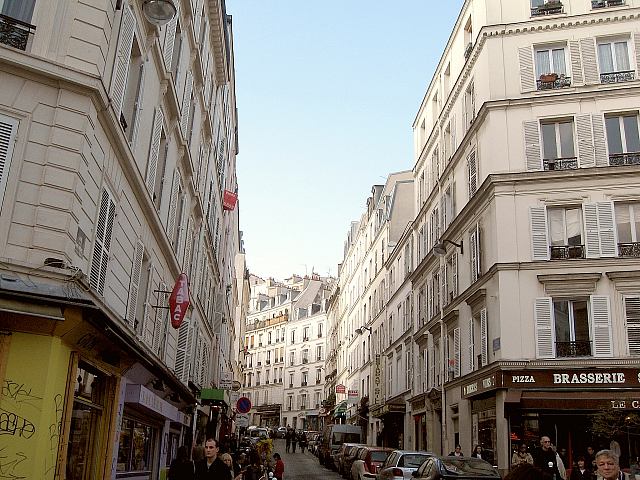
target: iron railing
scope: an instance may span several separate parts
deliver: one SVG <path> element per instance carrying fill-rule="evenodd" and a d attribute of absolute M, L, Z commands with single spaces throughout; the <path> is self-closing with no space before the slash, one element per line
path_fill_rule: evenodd
<path fill-rule="evenodd" d="M 600 74 L 600 79 L 601 83 L 606 84 L 610 84 L 631 81 L 635 80 L 635 70 L 629 70 L 627 71 L 623 71 L 603 73 Z"/>
<path fill-rule="evenodd" d="M 550 257 L 552 260 L 559 259 L 581 259 L 585 258 L 585 252 L 584 245 L 563 245 L 561 246 L 550 246 Z"/>
<path fill-rule="evenodd" d="M 592 3 L 592 9 L 602 8 L 616 6 L 621 6 L 625 4 L 624 0 L 592 0 L 591 5 Z"/>
<path fill-rule="evenodd" d="M 591 356 L 591 341 L 571 341 L 569 342 L 556 342 L 556 357 L 578 357 Z"/>
<path fill-rule="evenodd" d="M 609 162 L 611 166 L 639 165 L 640 165 L 640 152 L 632 152 L 628 153 L 614 153 L 609 155 Z"/>
<path fill-rule="evenodd" d="M 531 16 L 551 15 L 556 14 L 563 13 L 563 6 L 562 2 L 558 1 L 550 2 L 536 7 L 531 7 Z"/>
<path fill-rule="evenodd" d="M 35 32 L 36 27 L 20 20 L 4 15 L 0 14 L 0 43 L 25 51 L 28 45 L 30 36 Z"/>
<path fill-rule="evenodd" d="M 547 171 L 563 170 L 578 169 L 578 164 L 577 157 L 562 157 L 564 158 L 548 159 L 543 159 L 544 170 Z"/>
<path fill-rule="evenodd" d="M 536 80 L 537 90 L 547 90 L 563 88 L 571 86 L 571 77 L 563 75 L 559 75 L 555 80 L 546 80 L 540 79 Z"/>
<path fill-rule="evenodd" d="M 632 242 L 628 243 L 618 243 L 618 251 L 620 256 L 640 257 L 640 242 Z"/>

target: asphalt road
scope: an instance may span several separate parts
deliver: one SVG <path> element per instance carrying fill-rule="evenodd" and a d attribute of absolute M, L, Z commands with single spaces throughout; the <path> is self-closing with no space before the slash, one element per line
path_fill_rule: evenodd
<path fill-rule="evenodd" d="M 280 453 L 285 464 L 284 480 L 312 480 L 321 479 L 338 480 L 343 478 L 334 471 L 329 470 L 319 464 L 317 457 L 307 451 L 302 453 L 298 447 L 295 453 L 285 453 L 285 442 L 282 438 L 274 441 L 274 452 Z"/>

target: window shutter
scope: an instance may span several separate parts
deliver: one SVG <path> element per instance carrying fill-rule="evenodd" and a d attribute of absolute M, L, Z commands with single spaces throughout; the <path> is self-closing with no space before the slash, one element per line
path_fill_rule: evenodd
<path fill-rule="evenodd" d="M 535 299 L 535 308 L 534 312 L 535 324 L 536 352 L 536 358 L 555 358 L 555 339 L 552 299 L 548 297 L 541 297 Z"/>
<path fill-rule="evenodd" d="M 628 296 L 624 298 L 625 316 L 629 349 L 629 355 L 640 355 L 640 296 Z"/>
<path fill-rule="evenodd" d="M 432 345 L 429 350 L 428 355 L 430 359 L 429 363 L 428 384 L 430 388 L 434 386 L 435 384 L 435 353 L 434 348 Z"/>
<path fill-rule="evenodd" d="M 145 70 L 145 63 L 143 62 L 140 66 L 140 75 L 137 87 L 137 91 L 136 98 L 134 105 L 133 119 L 133 123 L 131 135 L 131 139 L 129 143 L 132 148 L 135 146 L 139 129 L 140 117 L 143 110 L 142 106 L 143 104 L 143 98 Z"/>
<path fill-rule="evenodd" d="M 600 83 L 599 79 L 596 52 L 595 38 L 586 38 L 580 40 L 580 49 L 582 53 L 582 61 L 584 73 L 584 82 L 587 84 L 595 84 Z"/>
<path fill-rule="evenodd" d="M 209 375 L 210 360 L 209 358 L 210 346 L 206 338 L 203 341 L 202 354 L 201 363 L 200 382 L 202 386 L 206 388 L 210 384 Z M 275 382 L 275 370 L 274 372 L 274 384 Z"/>
<path fill-rule="evenodd" d="M 189 126 L 193 86 L 193 75 L 191 71 L 188 71 L 186 75 L 184 92 L 181 111 L 181 129 L 183 136 L 183 138 L 188 139 L 188 134 L 187 130 Z"/>
<path fill-rule="evenodd" d="M 452 258 L 452 286 L 453 298 L 457 297 L 458 293 L 458 274 L 457 255 L 457 251 L 454 251 L 451 258 Z"/>
<path fill-rule="evenodd" d="M 190 268 L 191 270 L 191 259 L 193 243 L 194 242 L 193 235 L 194 235 L 193 228 L 193 222 L 190 216 L 187 220 L 186 237 L 185 243 L 184 254 L 182 265 L 182 271 L 188 275 L 191 281 Z"/>
<path fill-rule="evenodd" d="M 593 137 L 591 126 L 591 115 L 587 114 L 583 115 L 575 115 L 576 126 L 579 167 L 584 168 L 594 167 L 595 163 Z"/>
<path fill-rule="evenodd" d="M 472 151 L 468 157 L 467 165 L 468 169 L 468 191 L 470 200 L 477 191 L 477 171 L 476 152 Z"/>
<path fill-rule="evenodd" d="M 522 47 L 518 49 L 520 72 L 521 92 L 528 92 L 536 90 L 536 85 L 533 64 L 533 55 L 531 47 Z"/>
<path fill-rule="evenodd" d="M 637 74 L 640 74 L 640 34 L 636 33 L 633 34 L 634 47 L 636 58 L 636 70 Z"/>
<path fill-rule="evenodd" d="M 155 110 L 154 114 L 152 134 L 150 145 L 146 179 L 146 186 L 153 199 L 158 160 L 159 158 L 160 143 L 163 125 L 163 117 L 164 117 L 162 109 L 158 106 Z"/>
<path fill-rule="evenodd" d="M 487 309 L 483 307 L 480 311 L 481 349 L 481 366 L 483 367 L 488 364 L 488 330 Z"/>
<path fill-rule="evenodd" d="M 165 32 L 165 36 L 163 54 L 165 66 L 167 71 L 171 70 L 172 61 L 175 37 L 177 27 L 177 23 L 180 16 L 179 3 L 174 1 L 177 11 L 175 15 L 167 24 Z"/>
<path fill-rule="evenodd" d="M 139 240 L 136 242 L 132 264 L 128 301 L 126 311 L 126 319 L 132 329 L 136 329 L 135 321 L 138 299 L 138 293 L 142 270 L 142 266 L 144 253 L 144 244 Z"/>
<path fill-rule="evenodd" d="M 122 15 L 120 36 L 118 44 L 111 87 L 111 98 L 114 109 L 118 119 L 119 119 L 122 108 L 128 73 L 130 62 L 131 51 L 136 23 L 135 17 L 130 7 L 125 2 Z"/>
<path fill-rule="evenodd" d="M 576 86 L 584 84 L 584 78 L 583 76 L 579 42 L 574 40 L 568 41 L 571 60 L 571 71 L 572 79 L 571 83 Z"/>
<path fill-rule="evenodd" d="M 451 115 L 450 120 L 451 143 L 451 156 L 455 155 L 457 145 L 456 142 L 456 119 L 455 115 Z"/>
<path fill-rule="evenodd" d="M 460 376 L 461 351 L 460 336 L 460 328 L 456 327 L 453 331 L 454 355 L 454 377 L 456 378 Z"/>
<path fill-rule="evenodd" d="M 196 330 L 196 338 L 194 342 L 194 346 L 193 365 L 189 379 L 202 388 L 202 384 L 200 383 L 201 379 L 202 356 L 203 344 L 202 336 L 199 330 Z"/>
<path fill-rule="evenodd" d="M 159 313 L 156 309 L 154 316 L 154 326 L 153 351 L 160 356 L 161 344 L 164 339 L 164 330 L 168 322 L 167 316 L 168 312 L 163 309 Z M 165 301 L 168 301 L 168 297 L 163 293 L 159 293 L 156 300 L 159 306 L 164 306 Z M 167 286 L 165 282 L 161 281 L 159 284 L 159 291 L 167 291 Z"/>
<path fill-rule="evenodd" d="M 99 209 L 96 230 L 96 237 L 92 259 L 90 274 L 90 286 L 102 295 L 104 290 L 113 226 L 115 215 L 115 203 L 112 196 L 106 188 L 103 189 Z"/>
<path fill-rule="evenodd" d="M 594 295 L 590 297 L 591 307 L 591 314 L 593 334 L 593 357 L 609 357 L 613 356 L 611 334 L 612 334 L 610 313 L 609 296 L 598 296 Z"/>
<path fill-rule="evenodd" d="M 177 226 L 178 230 L 177 238 L 178 246 L 177 244 L 176 257 L 178 262 L 184 264 L 184 258 L 186 241 L 187 229 L 188 215 L 186 198 L 183 194 L 183 197 L 179 201 L 183 202 L 181 212 L 181 216 L 179 222 Z"/>
<path fill-rule="evenodd" d="M 452 223 L 455 218 L 457 213 L 456 212 L 456 183 L 454 180 L 451 185 L 451 216 L 450 223 L 451 221 Z"/>
<path fill-rule="evenodd" d="M 609 158 L 607 152 L 607 144 L 604 126 L 603 116 L 600 114 L 592 114 L 592 126 L 594 143 L 595 165 L 600 167 L 609 165 Z"/>
<path fill-rule="evenodd" d="M 179 192 L 181 184 L 181 176 L 179 170 L 175 170 L 174 175 L 171 193 L 168 216 L 167 227 L 167 234 L 171 243 L 173 244 L 175 237 L 174 235 L 176 226 L 175 225 L 176 223 L 177 207 L 179 199 Z"/>
<path fill-rule="evenodd" d="M 598 202 L 583 205 L 587 254 L 587 258 L 615 257 L 617 252 L 617 245 L 614 216 L 614 208 L 612 202 Z"/>
<path fill-rule="evenodd" d="M 539 122 L 536 120 L 523 121 L 523 127 L 525 146 L 525 151 L 526 169 L 529 171 L 537 171 L 542 170 L 542 158 L 540 144 Z"/>
<path fill-rule="evenodd" d="M 475 355 L 474 350 L 474 321 L 473 317 L 469 319 L 468 326 L 468 372 L 472 372 L 475 370 L 474 365 L 475 365 L 474 358 Z"/>
<path fill-rule="evenodd" d="M 598 219 L 596 203 L 591 203 L 589 204 L 583 204 L 583 211 L 585 227 L 585 236 L 586 254 L 587 258 L 600 258 L 600 249 Z"/>
<path fill-rule="evenodd" d="M 202 9 L 199 9 L 197 5 L 200 2 L 194 2 L 194 6 L 193 23 L 194 35 L 197 43 L 200 44 L 200 28 L 202 13 Z"/>
<path fill-rule="evenodd" d="M 190 345 L 190 326 L 191 322 L 189 318 L 185 317 L 178 331 L 178 339 L 176 355 L 175 374 L 185 385 L 188 381 L 188 352 Z"/>
<path fill-rule="evenodd" d="M 532 260 L 549 260 L 549 246 L 547 224 L 547 216 L 546 207 L 542 206 L 543 207 L 530 207 L 530 223 L 532 247 Z"/>
<path fill-rule="evenodd" d="M 469 232 L 470 245 L 471 249 L 470 256 L 470 265 L 471 279 L 471 283 L 475 282 L 479 276 L 479 272 L 477 267 L 478 263 L 477 259 L 479 255 L 478 247 L 477 228 Z"/>
<path fill-rule="evenodd" d="M 13 152 L 18 124 L 17 120 L 6 116 L 0 115 L 0 206 L 1 206 L 6 188 L 8 175 Z"/>

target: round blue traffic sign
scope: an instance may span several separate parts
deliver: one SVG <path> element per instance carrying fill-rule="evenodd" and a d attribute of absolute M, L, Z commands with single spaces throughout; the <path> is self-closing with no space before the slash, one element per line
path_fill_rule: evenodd
<path fill-rule="evenodd" d="M 238 413 L 244 414 L 248 413 L 251 409 L 252 405 L 250 399 L 246 397 L 241 397 L 237 400 L 236 409 Z"/>

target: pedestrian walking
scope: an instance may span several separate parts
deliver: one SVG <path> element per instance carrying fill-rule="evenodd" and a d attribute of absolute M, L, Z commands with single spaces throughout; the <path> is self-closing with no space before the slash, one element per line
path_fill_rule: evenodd
<path fill-rule="evenodd" d="M 595 480 L 595 475 L 586 463 L 585 458 L 580 456 L 577 461 L 577 467 L 572 468 L 569 480 Z"/>
<path fill-rule="evenodd" d="M 487 460 L 484 451 L 483 447 L 480 445 L 476 445 L 471 456 L 478 459 Z"/>
<path fill-rule="evenodd" d="M 296 452 L 297 442 L 298 441 L 297 437 L 298 435 L 296 431 L 294 430 L 292 430 L 292 434 L 291 445 L 292 453 L 294 453 Z"/>
<path fill-rule="evenodd" d="M 541 469 L 542 471 L 547 472 L 558 480 L 566 480 L 566 471 L 563 463 L 556 451 L 552 447 L 550 438 L 547 436 L 542 436 L 540 440 L 541 449 L 534 455 L 534 465 Z"/>
<path fill-rule="evenodd" d="M 292 432 L 291 428 L 287 428 L 285 435 L 286 447 L 286 453 L 290 453 L 291 441 L 292 436 Z"/>
<path fill-rule="evenodd" d="M 177 455 L 175 459 L 171 463 L 168 475 L 168 480 L 193 480 L 195 475 L 194 464 L 189 457 L 189 452 L 187 447 L 183 445 L 178 448 Z"/>
<path fill-rule="evenodd" d="M 230 454 L 228 453 L 223 453 L 220 457 L 220 458 L 225 464 L 229 469 L 230 471 L 229 479 L 234 480 L 236 476 L 234 471 L 233 460 Z M 223 480 L 225 479 L 220 479 Z"/>
<path fill-rule="evenodd" d="M 227 480 L 230 476 L 230 469 L 219 457 L 218 459 L 219 447 L 217 441 L 211 437 L 205 441 L 204 450 L 205 458 L 195 464 L 195 480 Z"/>
<path fill-rule="evenodd" d="M 253 450 L 250 454 L 249 458 L 250 462 L 243 475 L 243 480 L 259 480 L 262 475 L 262 468 L 260 456 L 257 451 Z"/>
<path fill-rule="evenodd" d="M 284 463 L 281 458 L 280 454 L 276 452 L 276 453 L 273 454 L 273 459 L 276 461 L 273 474 L 274 472 L 274 477 L 278 480 L 283 480 L 284 476 L 284 470 L 285 468 Z"/>
<path fill-rule="evenodd" d="M 526 463 L 533 465 L 534 461 L 532 455 L 528 451 L 527 444 L 523 443 L 518 447 L 518 452 L 514 452 L 511 461 L 511 465 L 515 466 Z"/>

